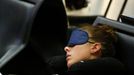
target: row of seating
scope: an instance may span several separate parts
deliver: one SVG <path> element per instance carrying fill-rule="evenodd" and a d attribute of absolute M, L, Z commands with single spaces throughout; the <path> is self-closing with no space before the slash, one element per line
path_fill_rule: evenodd
<path fill-rule="evenodd" d="M 66 38 L 67 22 L 66 13 L 64 7 L 62 3 L 62 0 L 0 0 L 0 48 L 0 71 L 3 73 L 11 74 L 28 75 L 39 75 L 37 74 L 43 75 L 48 74 L 47 71 L 47 66 L 45 62 L 52 56 L 58 55 L 60 54 L 64 54 L 63 47 L 65 46 L 66 42 Z"/>
<path fill-rule="evenodd" d="M 57 56 L 64 55 L 65 55 L 65 53 L 63 49 L 66 44 L 67 40 L 67 18 L 65 10 L 61 0 L 0 0 L 0 52 L 0 67 L 2 72 L 10 72 L 27 75 L 33 75 L 38 74 L 43 75 L 48 74 L 47 72 L 48 68 L 44 68 L 42 67 L 46 67 L 47 63 L 51 61 L 56 55 L 56 59 L 61 59 Z M 109 25 L 117 29 L 117 34 L 119 39 L 117 44 L 116 46 L 117 52 L 115 57 L 125 64 L 129 74 L 134 74 L 134 64 L 133 66 L 134 60 L 133 56 L 134 54 L 133 48 L 134 42 L 134 26 L 126 24 L 125 24 L 115 21 L 102 17 L 97 17 L 93 23 L 95 25 L 99 23 Z M 12 64 L 17 61 L 17 64 Z M 14 68 L 14 71 L 10 69 Z M 16 69 L 14 66 L 16 66 L 17 65 Z M 42 71 L 46 71 L 45 73 Z"/>

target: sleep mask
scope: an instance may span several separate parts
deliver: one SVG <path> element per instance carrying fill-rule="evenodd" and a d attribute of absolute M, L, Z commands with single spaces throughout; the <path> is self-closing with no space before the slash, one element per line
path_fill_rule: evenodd
<path fill-rule="evenodd" d="M 71 46 L 83 44 L 87 42 L 88 42 L 89 38 L 88 33 L 80 29 L 74 29 L 71 34 L 68 44 L 68 46 Z"/>

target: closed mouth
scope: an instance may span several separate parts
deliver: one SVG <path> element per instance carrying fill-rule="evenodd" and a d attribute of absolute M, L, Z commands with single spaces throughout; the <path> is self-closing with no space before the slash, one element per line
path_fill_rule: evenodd
<path fill-rule="evenodd" d="M 71 55 L 66 55 L 66 61 L 68 61 L 69 60 Z"/>

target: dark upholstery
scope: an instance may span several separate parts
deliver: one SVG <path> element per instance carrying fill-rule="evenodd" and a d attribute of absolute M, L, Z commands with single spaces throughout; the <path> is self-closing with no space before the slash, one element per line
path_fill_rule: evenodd
<path fill-rule="evenodd" d="M 7 74 L 27 75 L 50 75 L 50 71 L 51 71 L 49 66 L 47 62 L 43 62 L 41 58 L 45 59 L 55 55 L 64 54 L 64 50 L 63 49 L 66 43 L 66 38 L 67 20 L 66 15 L 63 4 L 62 5 L 62 0 L 0 0 L 0 42 L 1 40 L 0 47 L 0 57 L 3 59 L 0 59 L 0 68 L 2 67 L 1 72 Z M 5 62 L 9 61 L 8 63 Z M 14 58 L 12 57 L 15 56 Z"/>
<path fill-rule="evenodd" d="M 36 52 L 45 60 L 49 59 L 49 57 L 60 55 L 64 54 L 64 50 L 63 50 L 66 43 L 66 37 L 67 23 L 67 19 L 65 10 L 63 5 L 62 0 L 44 0 L 40 8 L 39 9 L 35 19 L 34 22 L 32 30 L 31 39 L 31 43 Z"/>
<path fill-rule="evenodd" d="M 118 22 L 113 20 L 107 19 L 103 17 L 96 17 L 98 18 L 94 21 L 93 25 L 96 25 L 100 23 L 101 24 L 106 24 L 115 28 L 119 30 L 122 30 L 122 32 L 127 32 L 131 34 L 134 34 L 134 29 L 133 31 L 134 27 L 134 26 L 133 26 L 126 24 Z"/>
<path fill-rule="evenodd" d="M 24 48 L 28 41 L 29 33 L 30 35 L 31 28 L 35 13 L 36 13 L 36 6 L 35 4 L 37 3 L 30 3 L 26 1 L 18 0 L 0 0 L 0 68 L 2 67 L 11 59 L 17 54 Z"/>
<path fill-rule="evenodd" d="M 127 69 L 129 74 L 132 75 L 134 74 L 134 63 L 133 65 L 134 61 L 134 57 L 133 59 L 134 55 L 134 50 L 133 52 L 134 46 L 134 26 L 126 24 L 125 24 L 115 21 L 101 17 L 99 17 L 95 20 L 94 25 L 101 24 L 106 24 L 111 26 L 115 28 L 116 30 L 117 28 L 117 33 L 116 31 L 118 38 L 118 40 L 116 46 L 116 53 L 115 57 L 121 61 L 126 66 L 126 70 Z"/>
<path fill-rule="evenodd" d="M 69 75 L 91 75 L 89 74 L 94 75 L 99 75 L 97 74 L 104 75 L 113 75 L 117 74 L 120 75 L 124 75 L 124 65 L 119 61 L 118 60 L 111 57 L 105 57 L 101 58 L 92 60 L 85 61 L 83 62 L 79 62 L 71 66 L 69 70 L 68 71 Z"/>
<path fill-rule="evenodd" d="M 53 74 L 61 74 L 61 75 L 65 73 L 67 70 L 67 64 L 66 59 L 66 55 L 60 55 L 58 56 L 54 56 L 50 59 L 48 60 L 51 70 Z"/>
<path fill-rule="evenodd" d="M 69 24 L 72 25 L 76 25 L 77 27 L 77 24 L 86 23 L 92 24 L 96 18 L 98 16 L 68 16 Z"/>
<path fill-rule="evenodd" d="M 119 17 L 119 21 L 127 24 L 134 25 L 134 18 L 123 15 L 120 15 Z"/>

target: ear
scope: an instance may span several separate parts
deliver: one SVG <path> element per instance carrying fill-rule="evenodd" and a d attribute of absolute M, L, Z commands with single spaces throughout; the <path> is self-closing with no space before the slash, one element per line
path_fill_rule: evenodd
<path fill-rule="evenodd" d="M 94 43 L 91 48 L 91 53 L 96 53 L 100 52 L 102 46 L 101 43 Z"/>

